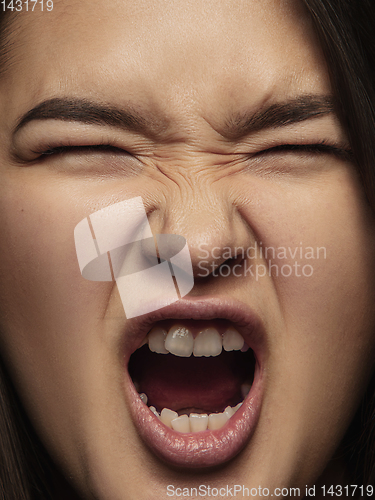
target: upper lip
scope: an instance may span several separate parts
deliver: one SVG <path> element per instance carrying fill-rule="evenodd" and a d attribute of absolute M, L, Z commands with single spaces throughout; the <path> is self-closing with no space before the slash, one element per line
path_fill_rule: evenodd
<path fill-rule="evenodd" d="M 266 334 L 264 326 L 258 314 L 249 307 L 240 301 L 231 298 L 213 297 L 187 297 L 176 302 L 170 305 L 141 316 L 134 318 L 128 320 L 125 352 L 128 358 L 144 341 L 147 334 L 155 323 L 159 321 L 170 319 L 206 320 L 217 319 L 224 319 L 232 323 L 232 324 L 244 338 L 249 347 L 253 350 L 258 362 L 261 362 L 266 350 Z"/>

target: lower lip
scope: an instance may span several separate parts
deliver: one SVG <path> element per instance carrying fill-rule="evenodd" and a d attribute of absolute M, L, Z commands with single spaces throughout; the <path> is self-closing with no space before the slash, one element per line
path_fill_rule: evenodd
<path fill-rule="evenodd" d="M 129 376 L 127 386 L 133 420 L 139 433 L 147 445 L 161 459 L 172 465 L 189 468 L 213 467 L 224 463 L 235 457 L 249 441 L 255 430 L 259 417 L 262 395 L 262 382 L 261 371 L 257 364 L 254 376 L 254 380 L 250 391 L 242 405 L 221 429 L 213 431 L 208 430 L 194 433 L 182 433 L 174 431 L 163 424 L 140 399 Z"/>

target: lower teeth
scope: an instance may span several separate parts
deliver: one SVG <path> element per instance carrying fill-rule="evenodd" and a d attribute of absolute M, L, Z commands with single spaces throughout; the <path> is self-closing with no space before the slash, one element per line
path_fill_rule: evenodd
<path fill-rule="evenodd" d="M 208 430 L 217 430 L 224 426 L 227 422 L 241 406 L 242 402 L 234 407 L 229 406 L 221 413 L 202 414 L 192 413 L 189 415 L 185 414 L 178 416 L 178 413 L 165 407 L 160 414 L 153 405 L 149 407 L 150 411 L 161 420 L 161 422 L 170 428 L 178 432 L 184 433 L 197 432 Z M 147 404 L 147 395 L 141 392 L 140 398 L 144 404 Z"/>

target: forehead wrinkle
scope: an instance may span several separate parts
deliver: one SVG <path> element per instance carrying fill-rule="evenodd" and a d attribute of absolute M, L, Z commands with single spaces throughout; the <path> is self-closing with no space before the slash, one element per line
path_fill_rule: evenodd
<path fill-rule="evenodd" d="M 12 67 L 17 63 L 17 59 L 16 55 L 17 51 L 22 44 L 21 39 L 22 30 L 19 21 L 19 14 L 15 15 L 2 11 L 0 11 L 0 77 L 5 77 Z"/>
<path fill-rule="evenodd" d="M 0 13 L 0 77 L 5 78 L 11 71 L 13 67 L 21 61 L 23 53 L 22 49 L 22 45 L 26 43 L 25 37 L 31 36 L 31 41 L 28 41 L 28 44 L 32 44 L 33 36 L 36 40 L 39 34 L 34 28 L 38 22 L 42 21 L 42 27 L 43 31 L 48 30 L 48 22 L 43 24 L 44 11 L 38 10 L 28 12 L 24 10 L 20 12 L 15 11 L 11 12 L 3 11 L 1 8 Z M 63 25 L 62 21 L 69 13 L 70 9 L 74 4 L 73 0 L 67 0 L 58 3 L 59 11 L 54 7 L 54 16 L 58 16 L 59 20 L 58 25 Z M 71 16 L 68 20 L 71 21 Z"/>
<path fill-rule="evenodd" d="M 25 40 L 27 36 L 31 33 L 31 37 L 33 37 L 33 30 L 31 29 L 40 15 L 38 12 L 31 12 L 32 16 L 28 17 L 26 12 L 15 12 L 1 12 L 0 19 L 0 78 L 4 79 L 10 74 L 13 67 L 21 62 L 23 54 L 22 46 L 26 43 Z M 28 43 L 33 44 L 33 38 Z M 36 34 L 34 38 L 38 37 Z"/>

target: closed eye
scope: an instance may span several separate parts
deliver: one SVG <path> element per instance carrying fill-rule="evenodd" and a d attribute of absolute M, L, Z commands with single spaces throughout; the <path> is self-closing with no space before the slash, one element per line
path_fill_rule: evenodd
<path fill-rule="evenodd" d="M 118 175 L 124 176 L 137 175 L 141 172 L 144 166 L 140 160 L 125 149 L 106 143 L 76 146 L 67 144 L 59 145 L 55 143 L 52 147 L 47 143 L 43 147 L 35 148 L 32 152 L 33 158 L 25 159 L 21 158 L 21 164 L 28 166 L 36 165 L 45 167 L 49 169 L 72 174 L 96 175 L 105 176 L 108 178 Z"/>
<path fill-rule="evenodd" d="M 45 156 L 58 155 L 62 155 L 68 153 L 100 153 L 105 152 L 125 154 L 129 154 L 127 151 L 109 144 L 96 144 L 98 145 L 76 146 L 63 146 L 51 147 L 45 150 L 41 151 L 32 151 L 41 157 Z"/>
<path fill-rule="evenodd" d="M 305 153 L 313 155 L 321 155 L 328 154 L 333 155 L 342 159 L 351 160 L 353 159 L 353 153 L 350 149 L 346 149 L 338 145 L 334 145 L 323 143 L 307 144 L 285 144 L 276 146 L 256 153 L 253 157 L 270 154 L 282 152 L 296 152 Z"/>

